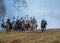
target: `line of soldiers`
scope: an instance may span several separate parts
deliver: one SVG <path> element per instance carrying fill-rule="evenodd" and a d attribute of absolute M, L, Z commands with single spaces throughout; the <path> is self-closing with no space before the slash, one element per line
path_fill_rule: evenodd
<path fill-rule="evenodd" d="M 37 29 L 37 20 L 36 19 L 31 17 L 31 18 L 26 20 L 21 17 L 22 18 L 20 18 L 15 21 L 13 19 L 11 22 L 11 19 L 7 19 L 6 23 L 3 18 L 2 20 L 1 27 L 6 29 L 7 31 L 8 32 L 12 30 L 18 31 L 22 31 L 33 30 Z M 4 24 L 4 22 L 5 22 L 5 23 Z"/>
<path fill-rule="evenodd" d="M 31 18 L 26 20 L 21 17 L 22 18 L 20 18 L 15 21 L 13 19 L 11 22 L 11 19 L 7 19 L 6 23 L 3 18 L 2 20 L 1 27 L 4 29 L 5 28 L 7 32 L 12 31 L 10 30 L 19 31 L 25 31 L 32 30 L 36 30 L 38 26 L 37 21 L 36 19 L 31 17 Z M 41 21 L 41 28 L 42 32 L 45 31 L 46 31 L 46 27 L 47 23 L 44 19 Z M 4 22 L 5 22 L 5 23 L 4 24 Z"/>

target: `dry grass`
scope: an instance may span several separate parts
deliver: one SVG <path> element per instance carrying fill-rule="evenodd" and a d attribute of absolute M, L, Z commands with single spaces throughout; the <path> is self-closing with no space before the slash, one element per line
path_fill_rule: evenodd
<path fill-rule="evenodd" d="M 8 34 L 4 31 L 0 31 L 0 43 L 60 43 L 60 29 L 51 30 L 53 29 L 49 30 L 47 30 L 47 31 L 42 33 L 40 32 L 42 31 L 38 30 L 35 32 L 28 32 L 30 31 L 26 32 L 11 32 Z"/>

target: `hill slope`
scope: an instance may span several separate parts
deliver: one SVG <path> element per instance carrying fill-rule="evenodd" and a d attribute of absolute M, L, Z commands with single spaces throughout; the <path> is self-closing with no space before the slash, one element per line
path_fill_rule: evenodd
<path fill-rule="evenodd" d="M 58 29 L 53 30 L 51 29 L 52 30 L 47 30 L 47 31 L 42 33 L 40 30 L 38 30 L 35 32 L 28 32 L 30 31 L 24 32 L 11 32 L 8 34 L 4 31 L 0 31 L 0 43 L 60 43 L 60 30 Z"/>

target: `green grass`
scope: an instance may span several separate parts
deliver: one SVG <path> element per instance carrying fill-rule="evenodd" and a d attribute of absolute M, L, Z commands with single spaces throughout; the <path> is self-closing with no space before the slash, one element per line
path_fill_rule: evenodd
<path fill-rule="evenodd" d="M 17 32 L 13 31 L 9 32 L 9 34 L 6 33 L 6 31 L 0 31 L 0 43 L 60 43 L 60 29 L 54 29 L 56 30 L 52 29 L 50 30 L 48 30 L 42 33 L 41 34 L 41 30 L 38 30 L 34 32 L 27 31 L 25 32 Z"/>

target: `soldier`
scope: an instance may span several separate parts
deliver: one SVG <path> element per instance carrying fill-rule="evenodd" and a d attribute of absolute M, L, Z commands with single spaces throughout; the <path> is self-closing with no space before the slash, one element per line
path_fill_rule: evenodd
<path fill-rule="evenodd" d="M 4 19 L 2 19 L 2 22 L 1 25 L 3 31 L 5 27 Z"/>
<path fill-rule="evenodd" d="M 44 19 L 41 21 L 41 28 L 42 32 L 45 31 L 46 31 L 46 27 L 47 23 Z"/>
<path fill-rule="evenodd" d="M 13 30 L 12 29 L 12 24 L 10 20 L 11 19 L 7 19 L 6 25 L 7 24 L 9 24 L 9 31 Z"/>

